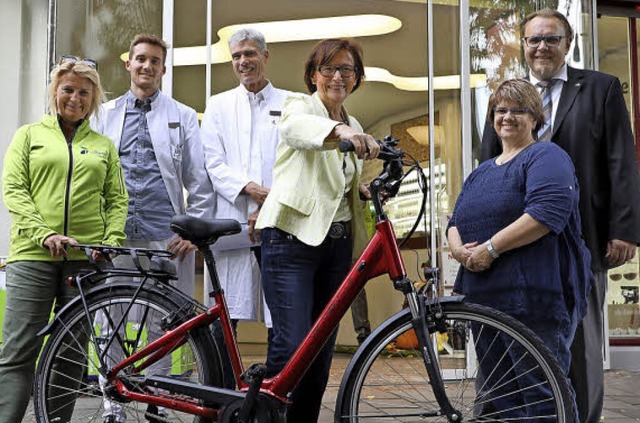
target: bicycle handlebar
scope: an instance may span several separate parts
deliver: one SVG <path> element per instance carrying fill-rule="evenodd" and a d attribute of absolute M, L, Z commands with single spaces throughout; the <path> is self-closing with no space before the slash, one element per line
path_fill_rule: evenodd
<path fill-rule="evenodd" d="M 377 158 L 384 161 L 391 160 L 402 159 L 404 156 L 404 151 L 400 149 L 395 148 L 398 142 L 397 140 L 393 139 L 388 135 L 383 141 L 377 140 L 376 141 L 380 146 L 381 148 Z M 338 147 L 342 153 L 355 151 L 355 147 L 350 140 L 341 140 Z"/>
<path fill-rule="evenodd" d="M 380 147 L 380 151 L 377 158 L 384 162 L 382 173 L 371 182 L 369 189 L 372 195 L 372 200 L 378 219 L 386 219 L 382 207 L 383 202 L 382 197 L 389 198 L 394 197 L 397 193 L 400 187 L 400 183 L 404 177 L 403 162 L 406 153 L 402 149 L 396 148 L 399 141 L 387 135 L 382 141 L 376 140 Z M 354 151 L 354 146 L 352 142 L 348 140 L 341 140 L 338 147 L 341 152 Z"/>

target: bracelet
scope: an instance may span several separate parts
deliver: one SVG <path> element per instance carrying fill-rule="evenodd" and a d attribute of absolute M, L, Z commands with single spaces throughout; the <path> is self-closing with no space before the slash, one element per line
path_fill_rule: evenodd
<path fill-rule="evenodd" d="M 485 245 L 490 255 L 495 259 L 499 257 L 500 255 L 495 249 L 492 244 L 491 239 L 489 239 L 482 245 Z"/>

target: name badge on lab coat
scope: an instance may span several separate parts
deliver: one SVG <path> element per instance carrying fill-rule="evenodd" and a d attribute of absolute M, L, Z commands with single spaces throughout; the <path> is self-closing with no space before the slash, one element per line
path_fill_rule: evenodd
<path fill-rule="evenodd" d="M 281 111 L 277 110 L 272 110 L 268 112 L 270 117 L 271 123 L 275 125 L 278 124 L 281 116 Z"/>

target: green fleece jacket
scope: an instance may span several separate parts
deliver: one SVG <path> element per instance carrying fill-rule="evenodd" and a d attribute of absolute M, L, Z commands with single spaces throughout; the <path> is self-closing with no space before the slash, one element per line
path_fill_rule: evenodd
<path fill-rule="evenodd" d="M 12 219 L 9 262 L 21 260 L 58 261 L 62 258 L 52 258 L 49 251 L 43 244 L 46 238 L 53 234 L 60 234 L 75 238 L 80 244 L 99 244 L 120 246 L 126 237 L 124 230 L 128 206 L 128 196 L 118 155 L 113 143 L 110 139 L 92 130 L 87 119 L 78 127 L 72 142 L 68 144 L 61 130 L 56 117 L 45 115 L 41 122 L 25 125 L 16 132 L 5 156 L 2 180 L 4 201 Z M 72 260 L 86 259 L 84 252 L 76 249 L 68 249 L 68 258 Z"/>

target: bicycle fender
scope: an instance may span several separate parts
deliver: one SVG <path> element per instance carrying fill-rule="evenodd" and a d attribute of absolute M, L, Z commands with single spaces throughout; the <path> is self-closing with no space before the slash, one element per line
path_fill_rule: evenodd
<path fill-rule="evenodd" d="M 395 325 L 397 321 L 403 319 L 406 315 L 410 314 L 409 308 L 404 308 L 387 319 L 372 332 L 358 349 L 350 361 L 344 373 L 336 401 L 336 410 L 342 403 L 346 384 L 348 377 L 353 370 L 354 365 L 358 362 L 361 355 L 366 351 L 369 344 L 374 342 L 374 340 L 379 333 L 385 331 L 387 327 Z M 432 305 L 436 303 L 462 303 L 465 297 L 464 295 L 459 295 L 455 296 L 440 297 L 424 301 L 426 305 Z"/>
<path fill-rule="evenodd" d="M 37 336 L 45 336 L 51 334 L 60 323 L 63 317 L 65 317 L 69 310 L 75 307 L 79 304 L 82 305 L 82 299 L 80 296 L 76 296 L 73 300 L 66 304 L 57 312 L 52 320 L 42 329 L 37 334 Z M 84 295 L 86 299 L 87 299 L 99 292 L 106 290 L 111 290 L 114 288 L 121 286 L 130 286 L 130 284 L 120 282 L 115 282 L 113 283 L 101 284 L 86 291 Z"/>

